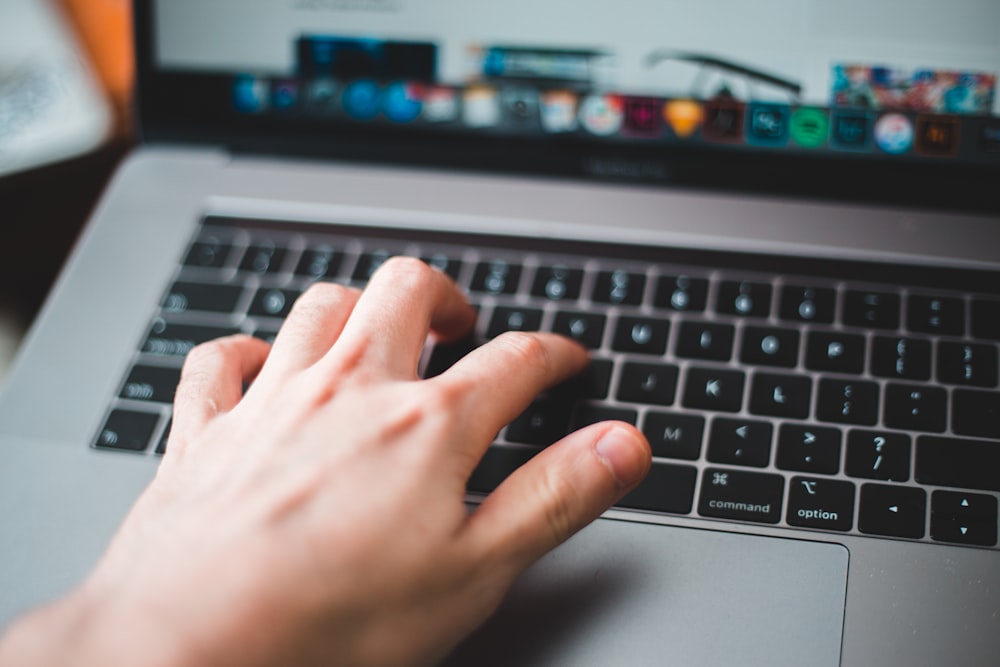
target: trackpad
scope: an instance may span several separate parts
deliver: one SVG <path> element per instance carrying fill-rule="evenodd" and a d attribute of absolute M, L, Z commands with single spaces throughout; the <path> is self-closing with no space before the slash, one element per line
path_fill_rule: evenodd
<path fill-rule="evenodd" d="M 848 566 L 848 549 L 838 545 L 606 520 L 600 520 L 538 563 L 521 579 L 496 615 L 452 655 L 446 665 L 550 666 L 667 665 L 730 666 L 736 664 L 777 666 L 834 666 L 839 664 Z"/>

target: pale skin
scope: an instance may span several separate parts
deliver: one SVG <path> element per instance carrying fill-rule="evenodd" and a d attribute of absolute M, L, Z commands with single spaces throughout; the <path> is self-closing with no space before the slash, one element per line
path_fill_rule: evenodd
<path fill-rule="evenodd" d="M 640 482 L 650 467 L 649 445 L 635 427 L 611 421 L 584 428 L 545 449 L 472 510 L 464 501 L 467 479 L 498 430 L 525 409 L 539 392 L 581 371 L 588 354 L 573 342 L 547 333 L 507 333 L 482 346 L 435 379 L 418 380 L 418 360 L 428 332 L 442 341 L 458 338 L 470 329 L 476 315 L 448 277 L 414 259 L 394 258 L 378 271 L 364 292 L 330 284 L 316 284 L 299 299 L 272 346 L 244 335 L 200 345 L 187 358 L 175 400 L 173 430 L 157 475 L 127 517 L 92 574 L 71 594 L 15 622 L 0 640 L 0 666 L 40 665 L 197 667 L 433 665 L 491 615 L 515 579 L 527 566 L 580 530 Z"/>

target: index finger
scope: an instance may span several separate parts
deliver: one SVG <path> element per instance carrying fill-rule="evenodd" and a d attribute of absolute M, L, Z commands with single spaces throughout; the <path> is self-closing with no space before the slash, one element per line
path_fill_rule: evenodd
<path fill-rule="evenodd" d="M 419 360 L 429 331 L 433 330 L 442 341 L 456 339 L 470 330 L 477 316 L 463 293 L 445 273 L 413 257 L 393 257 L 385 262 L 375 273 L 359 299 L 339 338 L 321 363 L 365 362 L 370 370 L 383 371 L 396 378 L 415 379 Z"/>

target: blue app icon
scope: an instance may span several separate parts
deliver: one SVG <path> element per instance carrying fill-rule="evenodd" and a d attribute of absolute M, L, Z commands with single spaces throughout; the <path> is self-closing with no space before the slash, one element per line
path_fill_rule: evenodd
<path fill-rule="evenodd" d="M 348 115 L 357 120 L 371 120 L 381 111 L 381 92 L 377 83 L 371 80 L 364 79 L 355 81 L 347 85 L 343 92 L 342 105 Z"/>
<path fill-rule="evenodd" d="M 232 97 L 234 108 L 241 113 L 257 113 L 265 110 L 268 106 L 269 86 L 267 81 L 247 75 L 243 75 L 236 78 L 232 90 Z"/>
<path fill-rule="evenodd" d="M 790 107 L 784 105 L 770 104 L 750 104 L 747 109 L 746 130 L 747 142 L 754 145 L 775 146 L 785 145 L 788 141 L 791 111 Z"/>
<path fill-rule="evenodd" d="M 861 151 L 870 149 L 872 131 L 872 124 L 870 114 L 856 111 L 841 111 L 834 113 L 832 121 L 831 138 L 831 146 L 836 149 Z"/>
<path fill-rule="evenodd" d="M 384 93 L 384 114 L 391 120 L 398 123 L 407 123 L 413 121 L 420 115 L 423 105 L 423 88 L 420 84 L 408 83 L 393 83 L 387 87 Z"/>

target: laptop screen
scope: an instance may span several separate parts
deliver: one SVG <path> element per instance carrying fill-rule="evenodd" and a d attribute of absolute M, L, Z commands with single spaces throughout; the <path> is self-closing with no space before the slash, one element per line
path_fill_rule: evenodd
<path fill-rule="evenodd" d="M 992 173 L 980 186 L 990 190 L 1000 169 L 1000 4 L 981 0 L 957 0 L 946 7 L 930 0 L 769 0 L 702 3 L 654 0 L 579 3 L 571 0 L 514 0 L 493 4 L 457 1 L 373 0 L 154 0 L 139 7 L 142 112 L 146 131 L 226 136 L 235 144 L 290 147 L 308 136 L 312 151 L 422 162 L 462 163 L 524 171 L 559 171 L 629 181 L 658 181 L 799 191 L 852 188 L 869 195 L 896 190 L 901 197 L 921 181 L 932 181 L 946 200 L 950 183 Z"/>

